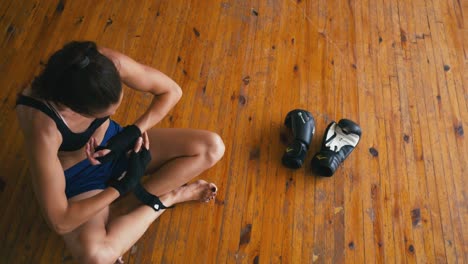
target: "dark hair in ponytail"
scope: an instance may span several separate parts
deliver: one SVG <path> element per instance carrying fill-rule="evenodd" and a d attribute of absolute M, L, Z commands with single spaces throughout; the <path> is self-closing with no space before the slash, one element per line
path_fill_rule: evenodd
<path fill-rule="evenodd" d="M 65 105 L 74 111 L 81 114 L 92 115 L 101 112 L 113 104 L 117 103 L 120 99 L 122 88 L 119 74 L 113 62 L 103 55 L 98 52 L 96 44 L 90 41 L 80 42 L 75 41 L 67 44 L 61 49 L 54 53 L 49 59 L 43 72 L 35 78 L 32 84 L 33 93 L 40 98 Z"/>

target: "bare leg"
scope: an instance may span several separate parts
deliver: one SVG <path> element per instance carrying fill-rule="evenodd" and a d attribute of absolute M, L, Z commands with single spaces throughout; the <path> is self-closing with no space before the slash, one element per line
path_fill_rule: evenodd
<path fill-rule="evenodd" d="M 148 206 L 140 206 L 128 214 L 118 217 L 111 221 L 107 227 L 107 235 L 106 239 L 113 249 L 119 252 L 119 254 L 124 254 L 143 234 L 154 220 L 160 216 L 165 210 L 156 211 Z M 212 190 L 217 188 L 215 185 L 202 180 L 199 180 L 186 186 L 182 186 L 170 192 L 160 196 L 161 202 L 167 206 L 171 206 L 175 204 L 190 201 L 196 201 L 205 202 L 217 194 Z"/>
<path fill-rule="evenodd" d="M 181 186 L 213 165 L 221 158 L 224 152 L 224 144 L 216 134 L 206 131 L 183 129 L 153 129 L 148 132 L 152 159 L 147 172 L 154 173 L 143 185 L 148 191 L 159 196 L 163 204 L 167 206 L 182 202 L 194 200 L 205 201 L 209 200 L 215 196 L 217 188 L 214 184 L 200 180 L 185 186 Z M 138 206 L 135 210 L 125 215 L 115 218 L 106 225 L 109 211 L 107 207 L 85 224 L 64 237 L 67 245 L 77 259 L 81 262 L 113 263 L 133 245 L 144 233 L 152 222 L 162 214 L 164 210 L 157 212 L 147 206 Z M 82 199 L 94 195 L 100 191 L 92 191 L 81 195 L 75 199 Z"/>
<path fill-rule="evenodd" d="M 141 237 L 153 221 L 159 217 L 165 210 L 155 211 L 151 208 L 147 206 L 138 206 L 136 209 L 125 215 L 118 217 L 111 221 L 106 225 L 109 210 L 106 208 L 82 226 L 70 233 L 63 236 L 66 243 L 77 261 L 87 263 L 114 263 Z M 180 187 L 160 197 L 161 201 L 165 204 L 169 206 L 179 203 L 196 200 L 201 201 L 205 201 L 214 195 L 212 189 L 217 187 L 213 184 L 200 180 L 188 185 Z M 86 192 L 80 199 L 94 195 L 99 191 Z"/>
<path fill-rule="evenodd" d="M 153 174 L 144 184 L 145 189 L 155 195 L 160 196 L 186 183 L 207 169 L 213 166 L 216 162 L 222 158 L 225 149 L 222 139 L 216 134 L 208 131 L 189 129 L 160 129 L 156 128 L 148 131 L 152 160 L 148 167 L 147 173 Z"/>

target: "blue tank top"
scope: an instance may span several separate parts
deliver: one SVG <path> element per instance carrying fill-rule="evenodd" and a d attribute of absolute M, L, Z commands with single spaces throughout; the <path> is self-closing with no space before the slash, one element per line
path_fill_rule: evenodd
<path fill-rule="evenodd" d="M 110 117 L 95 119 L 85 131 L 80 133 L 76 133 L 72 132 L 69 128 L 59 116 L 48 106 L 43 102 L 28 96 L 23 95 L 19 94 L 15 105 L 25 105 L 36 109 L 44 113 L 54 120 L 58 129 L 62 136 L 62 142 L 59 151 L 75 151 L 80 149 L 87 143 L 98 127 L 99 127 Z"/>

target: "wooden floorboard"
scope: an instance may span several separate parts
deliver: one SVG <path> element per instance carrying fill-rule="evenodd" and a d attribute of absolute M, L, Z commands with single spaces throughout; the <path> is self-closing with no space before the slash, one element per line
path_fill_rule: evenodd
<path fill-rule="evenodd" d="M 468 263 L 468 145 L 464 132 L 468 125 L 468 2 L 435 0 L 366 0 L 346 1 L 342 0 L 168 1 L 153 0 L 135 1 L 23 1 L 3 0 L 0 5 L 0 137 L 4 143 L 0 153 L 0 263 L 74 263 L 60 236 L 51 232 L 42 217 L 32 191 L 28 164 L 14 109 L 15 96 L 41 69 L 50 54 L 71 40 L 89 40 L 124 53 L 167 74 L 181 86 L 184 94 L 180 102 L 158 126 L 206 129 L 220 134 L 226 145 L 225 155 L 219 163 L 199 177 L 216 183 L 221 190 L 215 202 L 207 205 L 194 203 L 180 205 L 164 214 L 152 224 L 145 234 L 123 257 L 130 263 Z M 363 130 L 361 142 L 332 178 L 322 178 L 311 173 L 310 160 L 320 147 L 324 131 L 329 121 L 349 118 L 360 124 Z M 316 132 L 303 168 L 293 171 L 280 165 L 287 132 L 283 125 L 285 115 L 294 108 L 308 109 L 316 119 Z M 132 123 L 151 102 L 151 97 L 125 89 L 126 97 L 113 119 L 123 124 Z M 126 213 L 125 201 L 111 206 L 114 214 Z"/>

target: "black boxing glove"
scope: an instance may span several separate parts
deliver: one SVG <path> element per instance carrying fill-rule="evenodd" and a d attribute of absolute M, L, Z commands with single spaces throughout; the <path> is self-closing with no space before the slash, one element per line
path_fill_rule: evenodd
<path fill-rule="evenodd" d="M 95 158 L 102 163 L 110 161 L 115 160 L 119 157 L 124 154 L 134 146 L 137 140 L 141 135 L 140 129 L 135 125 L 131 125 L 123 128 L 123 130 L 108 140 L 105 146 L 98 146 L 94 151 L 99 151 L 105 149 L 109 149 L 111 153 L 105 154 L 107 155 L 100 157 Z"/>
<path fill-rule="evenodd" d="M 135 188 L 139 184 L 140 180 L 145 174 L 146 168 L 149 163 L 151 159 L 151 153 L 145 148 L 143 146 L 139 152 L 131 152 L 128 165 L 127 171 L 123 172 L 117 179 L 112 179 L 108 186 L 115 188 L 119 192 L 121 196 L 127 193 Z"/>
<path fill-rule="evenodd" d="M 352 121 L 347 119 L 341 119 L 338 123 L 334 122 L 330 123 L 325 132 L 321 149 L 313 158 L 311 162 L 313 170 L 320 175 L 329 177 L 332 176 L 338 167 L 350 154 L 358 144 L 362 133 L 359 125 Z"/>
<path fill-rule="evenodd" d="M 285 126 L 291 129 L 293 134 L 294 138 L 293 142 L 288 146 L 282 158 L 283 165 L 289 168 L 296 169 L 301 167 L 303 163 L 313 136 L 315 132 L 315 122 L 310 112 L 301 109 L 297 109 L 288 113 L 285 119 Z"/>

